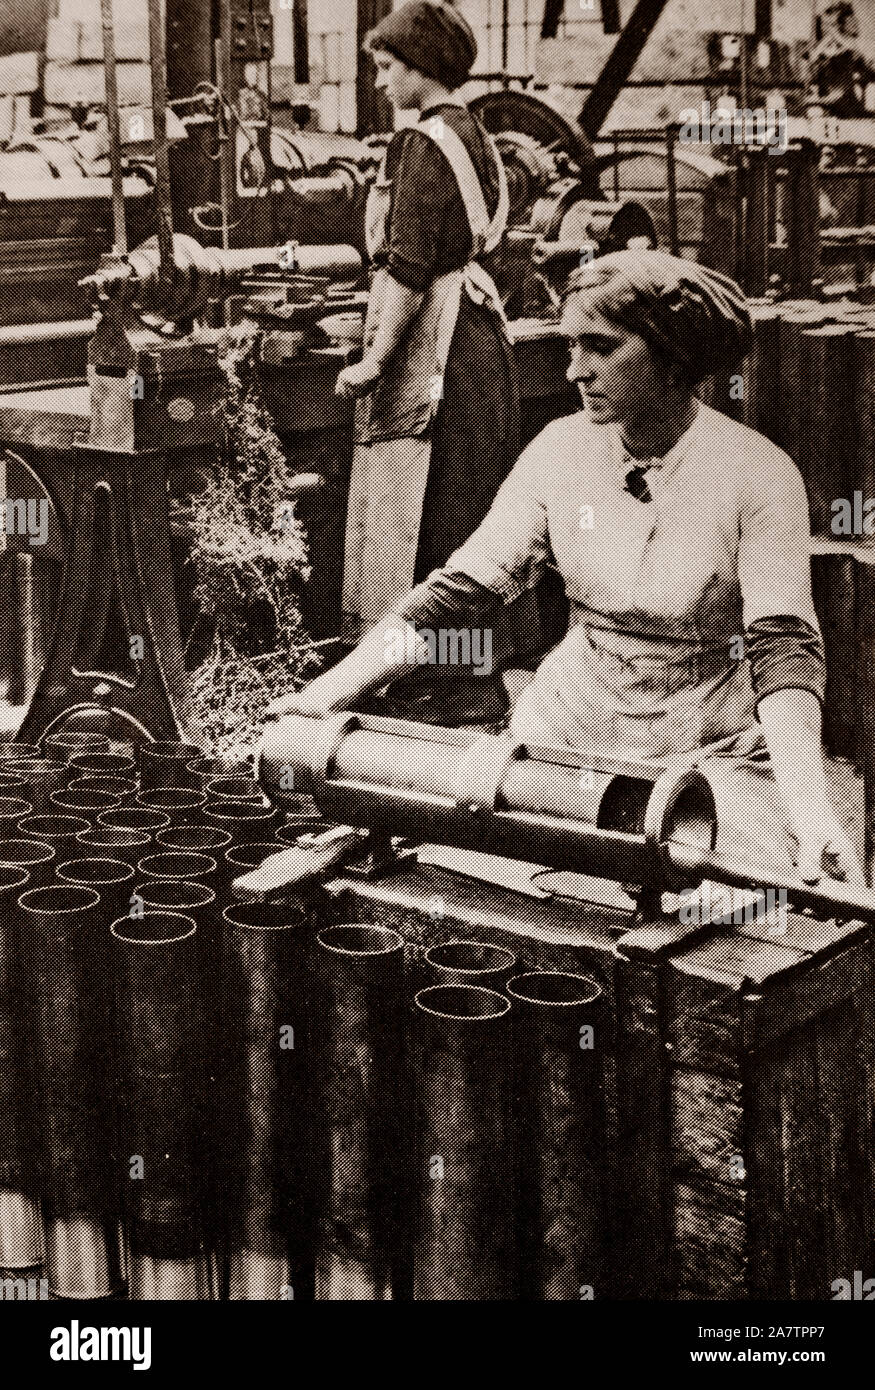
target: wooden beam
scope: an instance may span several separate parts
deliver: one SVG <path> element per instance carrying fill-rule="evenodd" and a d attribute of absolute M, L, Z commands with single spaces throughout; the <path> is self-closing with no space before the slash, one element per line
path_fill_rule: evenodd
<path fill-rule="evenodd" d="M 666 5 L 667 0 L 639 0 L 594 85 L 583 104 L 578 120 L 588 138 L 595 142 L 616 98 L 629 77 L 635 64 Z"/>

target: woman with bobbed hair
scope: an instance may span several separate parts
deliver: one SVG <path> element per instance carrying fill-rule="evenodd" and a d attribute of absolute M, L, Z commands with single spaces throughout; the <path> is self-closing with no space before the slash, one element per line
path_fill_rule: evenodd
<path fill-rule="evenodd" d="M 729 848 L 786 865 L 789 856 L 809 881 L 823 874 L 862 882 L 862 870 L 829 798 L 821 744 L 821 710 L 825 687 L 824 651 L 812 602 L 807 498 L 802 478 L 791 459 L 761 435 L 698 401 L 694 390 L 703 377 L 738 365 L 750 345 L 750 321 L 744 295 L 731 279 L 694 263 L 654 251 L 620 251 L 595 260 L 570 277 L 561 325 L 570 347 L 569 378 L 579 387 L 584 409 L 549 425 L 523 453 L 476 531 L 342 661 L 275 709 L 316 714 L 354 706 L 363 693 L 384 684 L 400 660 L 421 658 L 414 646 L 391 640 L 398 629 L 419 634 L 447 625 L 482 623 L 535 583 L 549 563 L 562 574 L 572 611 L 568 633 L 541 664 L 512 711 L 510 732 L 530 744 L 563 746 L 601 755 L 693 762 L 724 754 L 739 773 L 736 805 L 721 808 L 736 830 Z"/>
<path fill-rule="evenodd" d="M 416 583 L 441 564 L 481 521 L 519 452 L 519 411 L 515 364 L 498 292 L 482 261 L 499 243 L 507 222 L 508 196 L 502 161 L 492 139 L 457 94 L 477 55 L 476 38 L 461 13 L 440 0 L 411 0 L 385 17 L 367 37 L 365 45 L 377 65 L 376 83 L 396 109 L 418 111 L 418 122 L 392 136 L 379 178 L 370 190 L 366 218 L 367 247 L 376 270 L 370 295 L 363 359 L 339 373 L 338 394 L 359 399 L 345 538 L 343 600 L 345 634 L 354 638 L 389 610 Z M 500 717 L 508 706 L 501 678 L 445 680 L 436 668 L 392 688 L 393 709 L 414 718 L 448 723 Z M 506 616 L 501 645 L 519 648 L 520 620 Z"/>

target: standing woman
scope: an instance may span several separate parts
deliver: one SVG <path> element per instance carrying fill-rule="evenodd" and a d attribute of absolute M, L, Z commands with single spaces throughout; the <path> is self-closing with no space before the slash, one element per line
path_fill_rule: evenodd
<path fill-rule="evenodd" d="M 518 453 L 519 411 L 515 367 L 498 291 L 478 258 L 496 248 L 506 226 L 509 198 L 501 158 L 488 134 L 456 94 L 476 59 L 476 41 L 468 23 L 451 5 L 435 0 L 412 0 L 385 18 L 365 40 L 377 66 L 377 83 L 397 110 L 418 110 L 418 124 L 394 134 L 368 204 L 366 233 L 369 253 L 376 268 L 367 317 L 363 360 L 340 373 L 337 394 L 359 399 L 345 543 L 343 608 L 345 633 L 355 638 L 390 610 L 404 593 L 438 567 L 481 521 Z M 413 718 L 452 723 L 498 718 L 507 706 L 499 676 L 454 671 L 448 681 L 434 668 L 393 688 L 394 711 Z M 514 623 L 506 621 L 497 642 L 507 648 Z"/>

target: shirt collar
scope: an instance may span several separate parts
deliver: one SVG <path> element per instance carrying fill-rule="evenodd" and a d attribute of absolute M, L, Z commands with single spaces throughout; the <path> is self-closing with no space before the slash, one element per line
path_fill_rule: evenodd
<path fill-rule="evenodd" d="M 647 470 L 649 477 L 657 473 L 661 482 L 673 475 L 693 446 L 698 435 L 703 412 L 701 403 L 697 402 L 695 414 L 690 424 L 673 447 L 662 457 L 649 459 L 645 458 L 636 458 L 630 455 L 623 444 L 619 428 L 615 429 L 616 444 L 622 464 L 624 476 L 634 467 Z"/>
<path fill-rule="evenodd" d="M 419 119 L 424 120 L 429 118 L 433 115 L 448 107 L 453 107 L 467 110 L 467 106 L 461 97 L 453 95 L 443 99 L 439 102 L 422 109 L 419 114 Z"/>

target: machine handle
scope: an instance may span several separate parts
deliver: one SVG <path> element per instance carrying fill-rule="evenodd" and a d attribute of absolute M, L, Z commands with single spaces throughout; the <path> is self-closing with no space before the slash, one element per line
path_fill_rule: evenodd
<path fill-rule="evenodd" d="M 751 890 L 772 889 L 785 892 L 790 903 L 797 909 L 810 908 L 823 915 L 875 921 L 875 891 L 831 879 L 824 879 L 812 885 L 795 876 L 728 858 L 716 851 L 708 851 L 669 840 L 664 847 L 666 856 L 676 870 L 692 884 L 708 878 L 729 886 Z"/>
<path fill-rule="evenodd" d="M 277 894 L 299 889 L 360 850 L 369 832 L 347 826 L 336 826 L 319 836 L 314 837 L 309 845 L 300 844 L 269 856 L 260 866 L 235 880 L 232 885 L 232 896 L 236 901 L 264 903 Z"/>

